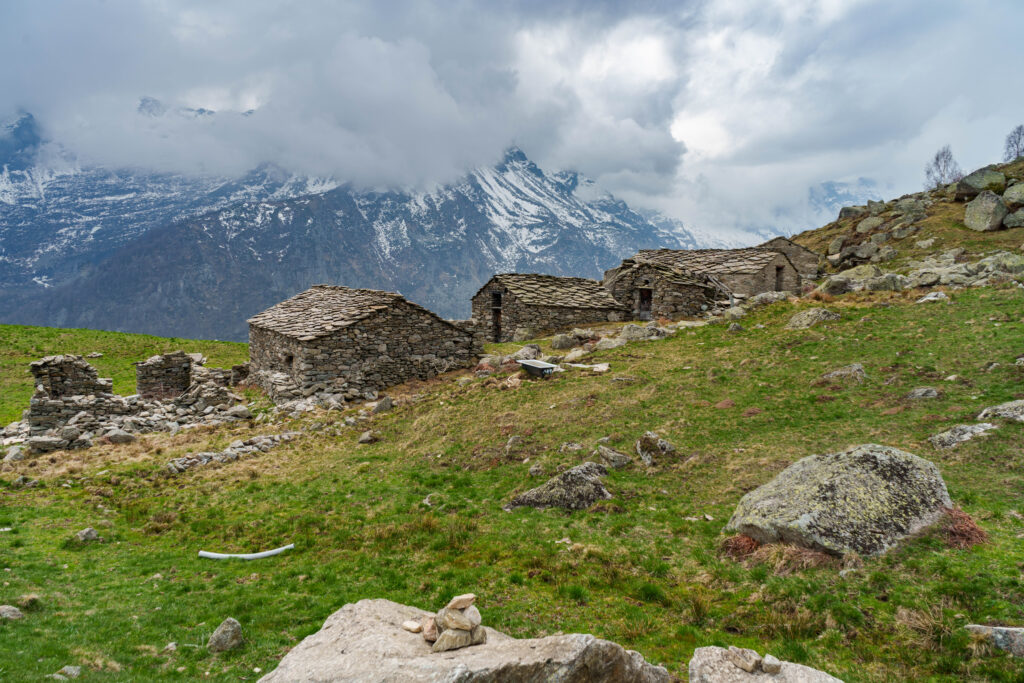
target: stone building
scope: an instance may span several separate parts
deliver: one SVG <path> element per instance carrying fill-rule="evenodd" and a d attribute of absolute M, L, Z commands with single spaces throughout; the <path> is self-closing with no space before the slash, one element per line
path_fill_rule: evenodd
<path fill-rule="evenodd" d="M 264 311 L 249 319 L 250 363 L 248 382 L 262 387 L 278 402 L 316 394 L 339 395 L 344 398 L 373 397 L 383 388 L 414 379 L 427 379 L 448 370 L 470 366 L 475 363 L 478 350 L 471 333 L 406 300 L 398 293 L 324 285 L 315 286 Z"/>
<path fill-rule="evenodd" d="M 42 393 L 48 398 L 59 399 L 65 396 L 106 394 L 112 392 L 112 380 L 107 378 L 99 378 L 96 369 L 81 356 L 75 355 L 54 355 L 30 363 L 30 371 L 33 376 L 35 387 L 42 387 Z"/>
<path fill-rule="evenodd" d="M 175 398 L 188 390 L 192 383 L 192 375 L 193 357 L 179 350 L 168 354 L 152 356 L 146 360 L 135 363 L 137 394 L 144 399 L 160 399 Z"/>
<path fill-rule="evenodd" d="M 787 256 L 781 252 L 757 248 L 736 249 L 674 250 L 668 249 L 642 250 L 628 260 L 634 264 L 647 263 L 696 277 L 706 276 L 723 290 L 740 297 L 747 297 L 769 291 L 798 291 L 800 286 L 800 275 Z"/>
<path fill-rule="evenodd" d="M 677 319 L 681 317 L 697 315 L 711 306 L 716 299 L 727 298 L 728 294 L 712 278 L 662 264 L 626 259 L 619 267 L 606 271 L 603 284 L 616 300 L 630 312 L 631 319 L 648 320 L 659 318 Z"/>
<path fill-rule="evenodd" d="M 629 313 L 598 281 L 582 278 L 534 274 L 495 274 L 472 298 L 472 323 L 477 330 L 484 329 L 487 341 L 511 341 L 517 328 L 529 328 L 535 335 L 592 323 L 625 320 Z"/>
<path fill-rule="evenodd" d="M 784 237 L 780 236 L 761 244 L 757 248 L 781 252 L 787 256 L 802 278 L 817 278 L 821 256 L 817 253 Z"/>

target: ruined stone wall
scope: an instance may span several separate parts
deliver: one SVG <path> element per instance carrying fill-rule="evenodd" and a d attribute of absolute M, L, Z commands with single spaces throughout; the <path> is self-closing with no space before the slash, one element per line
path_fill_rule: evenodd
<path fill-rule="evenodd" d="M 112 393 L 112 380 L 98 378 L 97 370 L 80 356 L 74 355 L 57 355 L 42 358 L 29 364 L 36 387 L 41 386 L 49 398 L 57 398 L 65 396 Z"/>
<path fill-rule="evenodd" d="M 450 370 L 471 366 L 476 362 L 477 348 L 473 334 L 406 303 L 400 302 L 375 315 L 322 337 L 304 342 L 293 341 L 279 334 L 256 328 L 250 330 L 251 382 L 263 387 L 278 402 L 319 393 L 339 394 L 346 398 L 369 397 L 388 387 L 414 379 L 427 379 Z M 281 359 L 291 356 L 290 365 Z M 287 375 L 289 382 L 280 375 Z"/>
<path fill-rule="evenodd" d="M 606 285 L 614 298 L 626 307 L 630 312 L 631 319 L 640 319 L 640 289 L 652 289 L 651 318 L 656 319 L 660 318 L 675 319 L 699 314 L 711 304 L 714 291 L 704 287 L 673 282 L 658 270 L 646 264 L 642 264 L 624 271 L 618 278 L 611 281 L 606 280 Z"/>
<path fill-rule="evenodd" d="M 507 292 L 500 283 L 493 283 L 479 292 L 472 300 L 472 311 L 474 324 L 478 329 L 482 329 L 488 342 L 496 341 L 493 329 L 492 292 L 500 292 L 502 297 L 500 337 L 497 341 L 512 341 L 516 328 L 529 328 L 539 335 L 594 323 L 623 320 L 628 316 L 625 310 L 606 308 L 583 308 L 552 306 L 541 306 L 520 303 L 512 292 Z"/>
<path fill-rule="evenodd" d="M 784 238 L 780 237 L 765 243 L 761 248 L 779 252 L 786 255 L 802 277 L 816 277 L 819 269 L 820 256 Z"/>
<path fill-rule="evenodd" d="M 188 389 L 192 382 L 192 375 L 193 357 L 179 350 L 168 354 L 152 356 L 145 361 L 136 363 L 137 392 L 140 397 L 147 399 L 159 399 L 172 398 L 180 395 Z"/>
<path fill-rule="evenodd" d="M 783 254 L 776 254 L 775 258 L 756 273 L 747 273 L 715 275 L 735 294 L 747 297 L 765 292 L 776 291 L 776 267 L 783 267 L 783 279 L 780 291 L 786 291 L 799 292 L 801 279 L 797 271 Z"/>

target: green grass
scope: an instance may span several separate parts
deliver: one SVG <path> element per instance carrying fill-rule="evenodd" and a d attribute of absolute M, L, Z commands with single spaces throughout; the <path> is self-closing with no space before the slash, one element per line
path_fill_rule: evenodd
<path fill-rule="evenodd" d="M 475 591 L 486 624 L 518 637 L 585 631 L 618 642 L 683 677 L 695 647 L 736 644 L 827 670 L 847 681 L 1020 681 L 1020 662 L 969 639 L 961 628 L 966 622 L 1024 624 L 1024 523 L 1016 513 L 1024 494 L 1023 425 L 1011 424 L 950 452 L 935 452 L 926 437 L 972 418 L 982 407 L 1022 396 L 1024 371 L 1013 363 L 1024 339 L 1024 297 L 1017 288 L 952 291 L 952 305 L 914 305 L 911 294 L 874 293 L 847 296 L 828 305 L 843 314 L 842 321 L 804 331 L 783 330 L 786 319 L 814 302 L 780 303 L 746 317 L 741 334 L 713 325 L 591 356 L 612 363 L 608 375 L 571 371 L 509 389 L 500 378 L 459 385 L 450 377 L 391 393 L 410 399 L 372 421 L 383 437 L 373 445 L 355 444 L 364 425 L 345 427 L 338 412 L 258 429 L 260 434 L 302 427 L 305 436 L 268 454 L 171 478 L 159 473 L 168 458 L 221 445 L 252 431 L 245 426 L 145 437 L 135 444 L 53 456 L 0 468 L 0 526 L 15 529 L 0 535 L 0 604 L 36 592 L 41 604 L 21 622 L 0 623 L 0 679 L 34 680 L 67 664 L 85 664 L 84 680 L 255 679 L 345 602 L 380 597 L 435 610 L 456 593 Z M 990 534 L 990 543 L 967 550 L 949 550 L 938 534 L 927 534 L 840 577 L 835 567 L 794 570 L 773 562 L 740 564 L 720 554 L 721 530 L 740 497 L 801 457 L 871 441 L 903 448 L 938 463 L 954 499 Z M 600 436 L 622 451 L 648 428 L 674 442 L 678 451 L 652 471 L 636 468 L 612 472 L 606 482 L 615 497 L 584 513 L 500 509 L 512 495 L 538 483 L 526 471 L 538 463 L 549 473 L 582 461 Z M 228 615 L 240 620 L 248 643 L 237 651 L 213 656 L 202 647 L 212 630 Z M 253 563 L 199 560 L 196 550 L 254 551 L 291 542 L 296 550 Z M 869 379 L 857 387 L 814 386 L 822 373 L 852 362 L 864 363 Z M 84 526 L 96 526 L 105 542 L 80 548 L 64 542 Z M 940 388 L 943 398 L 910 403 L 901 396 L 923 384 Z M 22 473 L 42 479 L 40 489 L 12 489 L 7 483 Z M 506 455 L 505 444 L 512 433 L 525 437 L 521 450 Z M 559 452 L 566 440 L 585 443 L 583 452 Z M 159 654 L 171 640 L 179 644 L 175 654 Z M 712 407 L 727 397 L 735 408 Z"/>
<path fill-rule="evenodd" d="M 33 392 L 33 383 L 28 363 L 48 355 L 63 354 L 86 355 L 93 352 L 104 353 L 103 358 L 87 359 L 97 369 L 100 376 L 112 378 L 115 393 L 130 394 L 135 392 L 135 370 L 133 363 L 154 355 L 181 349 L 187 352 L 200 352 L 207 356 L 212 367 L 227 367 L 248 360 L 247 345 L 233 342 L 201 341 L 81 329 L 64 329 L 10 325 L 0 325 L 0 427 L 20 418 Z"/>

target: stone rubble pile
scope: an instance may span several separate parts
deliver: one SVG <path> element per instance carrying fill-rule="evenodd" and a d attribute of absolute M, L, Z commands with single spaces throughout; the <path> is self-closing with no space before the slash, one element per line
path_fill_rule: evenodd
<path fill-rule="evenodd" d="M 482 618 L 478 609 L 474 604 L 476 598 L 475 594 L 470 593 L 456 596 L 450 600 L 448 604 L 434 615 L 425 617 L 420 620 L 407 620 L 401 625 L 405 630 L 415 633 L 421 633 L 425 641 L 432 644 L 431 649 L 433 653 L 438 653 L 486 643 L 488 634 L 482 624 Z"/>
<path fill-rule="evenodd" d="M 231 443 L 225 450 L 217 452 L 201 452 L 172 459 L 167 464 L 167 470 L 174 475 L 195 467 L 206 465 L 212 462 L 222 463 L 235 461 L 244 456 L 256 453 L 266 453 L 283 443 L 286 443 L 301 435 L 301 432 L 291 431 L 280 434 L 262 435 L 243 440 L 237 440 Z"/>
<path fill-rule="evenodd" d="M 22 420 L 9 425 L 0 432 L 5 446 L 10 446 L 5 459 L 17 460 L 29 455 L 64 450 L 86 449 L 103 438 L 110 443 L 127 443 L 133 441 L 135 434 L 164 431 L 172 433 L 202 425 L 217 425 L 251 418 L 249 410 L 238 403 L 243 399 L 216 381 L 201 381 L 212 376 L 209 372 L 194 373 L 193 381 L 174 397 L 147 399 L 140 395 L 121 396 L 111 393 L 111 380 L 97 378 L 95 369 L 80 356 L 63 355 L 44 358 L 30 365 L 36 381 L 36 390 Z M 170 381 L 163 371 L 170 366 L 174 369 L 176 379 L 181 381 L 183 362 L 195 363 L 185 354 L 177 351 L 169 362 L 158 356 L 138 365 L 140 380 L 154 370 L 156 378 L 149 385 L 152 392 L 160 393 L 157 385 L 166 389 Z"/>

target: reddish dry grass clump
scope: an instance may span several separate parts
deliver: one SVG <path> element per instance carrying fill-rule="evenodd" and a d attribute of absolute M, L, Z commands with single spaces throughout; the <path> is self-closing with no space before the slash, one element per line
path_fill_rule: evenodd
<path fill-rule="evenodd" d="M 946 508 L 946 515 L 943 527 L 946 542 L 949 547 L 957 549 L 966 549 L 987 542 L 988 538 L 987 532 L 980 528 L 972 518 L 964 511 L 958 507 Z"/>
<path fill-rule="evenodd" d="M 825 292 L 814 290 L 806 297 L 812 301 L 816 301 L 826 303 L 831 302 L 835 300 L 834 296 Z"/>
<path fill-rule="evenodd" d="M 750 537 L 744 534 L 727 537 L 723 542 L 721 548 L 723 554 L 732 559 L 737 560 L 741 560 L 750 556 L 760 548 L 762 544 Z"/>

